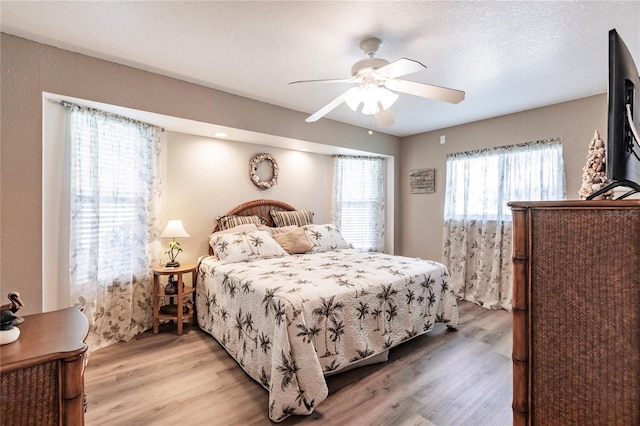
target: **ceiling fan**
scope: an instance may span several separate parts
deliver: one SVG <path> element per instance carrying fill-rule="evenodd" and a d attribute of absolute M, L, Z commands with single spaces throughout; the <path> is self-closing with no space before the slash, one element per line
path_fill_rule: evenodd
<path fill-rule="evenodd" d="M 451 103 L 458 103 L 464 99 L 466 92 L 458 90 L 400 79 L 397 78 L 426 69 L 425 65 L 417 61 L 405 58 L 391 62 L 374 56 L 382 44 L 381 39 L 373 37 L 365 39 L 360 43 L 360 47 L 368 57 L 355 63 L 351 70 L 352 78 L 294 81 L 289 84 L 310 83 L 352 83 L 356 86 L 349 89 L 306 119 L 305 122 L 314 122 L 322 117 L 344 102 L 355 112 L 362 103 L 362 113 L 375 116 L 378 127 L 388 127 L 394 124 L 394 120 L 390 107 L 397 99 L 399 95 L 393 92 L 404 93 Z"/>

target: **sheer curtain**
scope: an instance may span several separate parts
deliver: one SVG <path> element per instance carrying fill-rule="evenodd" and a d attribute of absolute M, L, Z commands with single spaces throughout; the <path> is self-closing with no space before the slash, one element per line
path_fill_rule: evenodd
<path fill-rule="evenodd" d="M 385 223 L 385 200 L 384 193 L 385 171 L 386 159 L 379 157 L 367 157 L 335 156 L 334 161 L 334 180 L 332 221 L 340 229 L 345 240 L 356 248 L 362 250 L 384 252 Z"/>
<path fill-rule="evenodd" d="M 81 305 L 90 325 L 87 343 L 92 351 L 116 342 L 128 340 L 151 325 L 152 321 L 151 303 L 152 265 L 157 262 L 158 252 L 151 246 L 157 235 L 156 213 L 158 193 L 157 173 L 159 148 L 157 129 L 150 125 L 89 108 L 67 105 L 68 121 L 68 143 L 71 161 L 70 179 L 69 260 L 71 301 Z"/>
<path fill-rule="evenodd" d="M 511 213 L 507 203 L 513 201 L 559 200 L 566 198 L 561 142 L 556 139 L 524 144 L 449 155 L 446 164 L 446 190 L 443 241 L 443 262 L 448 266 L 457 296 L 489 308 L 511 309 L 512 293 L 512 232 Z"/>

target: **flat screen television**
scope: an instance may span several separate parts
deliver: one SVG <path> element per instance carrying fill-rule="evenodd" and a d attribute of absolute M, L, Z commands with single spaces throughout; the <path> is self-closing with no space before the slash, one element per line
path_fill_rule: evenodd
<path fill-rule="evenodd" d="M 626 187 L 630 190 L 617 198 L 622 199 L 640 191 L 640 140 L 637 133 L 640 128 L 640 76 L 637 67 L 629 50 L 616 30 L 612 29 L 609 33 L 609 72 L 608 95 L 608 125 L 606 159 L 606 174 L 611 183 L 587 198 L 592 199 L 617 187 Z"/>

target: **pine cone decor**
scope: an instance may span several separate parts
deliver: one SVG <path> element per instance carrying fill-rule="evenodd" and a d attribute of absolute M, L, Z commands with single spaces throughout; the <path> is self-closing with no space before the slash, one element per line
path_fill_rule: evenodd
<path fill-rule="evenodd" d="M 606 145 L 596 129 L 594 135 L 589 145 L 589 149 L 586 164 L 583 168 L 582 185 L 578 194 L 580 199 L 587 199 L 587 197 L 604 187 L 610 183 L 606 176 Z M 593 198 L 597 200 L 612 199 L 613 195 L 612 190 Z"/>

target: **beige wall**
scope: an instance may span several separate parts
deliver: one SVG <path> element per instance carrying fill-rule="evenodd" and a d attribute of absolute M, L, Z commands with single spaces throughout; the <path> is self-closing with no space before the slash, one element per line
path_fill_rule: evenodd
<path fill-rule="evenodd" d="M 215 225 L 215 217 L 246 201 L 263 198 L 281 200 L 297 208 L 314 210 L 314 223 L 331 223 L 331 210 L 333 162 L 330 156 L 261 146 L 200 137 L 178 133 L 168 133 L 167 138 L 167 164 L 164 182 L 162 214 L 163 227 L 169 219 L 181 219 L 191 238 L 179 239 L 184 251 L 177 259 L 182 262 L 194 262 L 198 256 L 208 253 L 207 238 Z M 280 168 L 278 185 L 266 190 L 260 190 L 250 182 L 248 175 L 248 162 L 253 155 L 266 151 L 276 158 Z M 162 260 L 166 262 L 167 258 L 163 256 Z"/>
<path fill-rule="evenodd" d="M 400 168 L 402 237 L 399 252 L 404 255 L 438 260 L 442 258 L 442 235 L 445 189 L 445 163 L 447 154 L 483 148 L 507 145 L 558 137 L 562 139 L 566 178 L 567 198 L 576 200 L 581 184 L 582 168 L 585 164 L 589 143 L 596 129 L 606 138 L 607 124 L 607 99 L 605 94 L 536 109 L 408 137 L 402 140 L 401 164 Z M 436 168 L 436 192 L 432 194 L 411 194 L 409 190 L 409 170 L 423 168 Z M 440 135 L 445 135 L 445 145 L 440 144 Z"/>
<path fill-rule="evenodd" d="M 6 294 L 9 289 L 20 291 L 26 306 L 22 312 L 26 314 L 42 310 L 42 164 L 42 93 L 47 92 L 166 115 L 263 133 L 398 157 L 400 148 L 397 138 L 379 133 L 369 136 L 360 128 L 328 120 L 321 120 L 311 126 L 304 122 L 305 114 L 128 67 L 59 49 L 2 33 L 0 37 L 1 114 L 0 119 L 1 154 L 0 159 L 0 192 L 2 196 L 0 210 L 0 276 L 1 294 Z M 295 190 L 309 192 L 313 189 L 300 187 Z M 399 204 L 395 206 L 395 216 L 399 216 Z M 400 233 L 396 224 L 396 236 Z"/>

